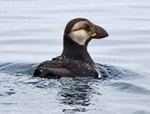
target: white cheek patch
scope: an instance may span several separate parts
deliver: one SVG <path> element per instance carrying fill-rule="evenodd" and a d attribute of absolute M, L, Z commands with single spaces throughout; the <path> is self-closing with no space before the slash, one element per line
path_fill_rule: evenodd
<path fill-rule="evenodd" d="M 76 31 L 72 31 L 69 35 L 71 39 L 80 45 L 85 45 L 85 43 L 90 37 L 90 35 L 84 30 L 83 29 Z"/>

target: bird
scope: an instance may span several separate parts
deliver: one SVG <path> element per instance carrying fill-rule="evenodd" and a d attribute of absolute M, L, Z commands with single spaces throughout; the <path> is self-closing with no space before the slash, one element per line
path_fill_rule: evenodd
<path fill-rule="evenodd" d="M 101 27 L 97 25 L 96 25 L 87 19 L 83 18 L 77 18 L 70 20 L 67 24 L 64 31 L 63 40 L 63 49 L 62 53 L 58 56 L 54 58 L 51 59 L 53 60 L 47 60 L 39 64 L 35 70 L 33 74 L 34 77 L 48 78 L 50 79 L 54 78 L 56 79 L 64 77 L 72 77 L 70 78 L 79 77 L 88 77 L 99 78 L 101 77 L 101 73 L 96 64 L 91 57 L 87 50 L 88 43 L 93 39 L 101 39 L 107 37 L 108 35 L 107 31 Z"/>

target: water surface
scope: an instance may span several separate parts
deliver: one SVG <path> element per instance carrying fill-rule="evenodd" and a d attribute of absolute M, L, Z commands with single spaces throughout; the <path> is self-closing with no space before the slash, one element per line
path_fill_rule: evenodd
<path fill-rule="evenodd" d="M 0 60 L 0 113 L 5 114 L 26 114 L 30 113 L 35 114 L 84 114 L 82 113 L 89 114 L 106 114 L 150 114 L 150 79 L 149 75 L 150 71 L 150 25 L 149 27 L 150 19 L 150 0 L 128 0 L 124 1 L 116 0 L 100 0 L 84 1 L 86 0 L 78 1 L 71 1 L 67 0 L 63 1 L 53 0 L 0 0 Z M 79 78 L 73 79 L 67 78 L 63 78 L 59 80 L 50 80 L 38 78 L 32 78 L 32 74 L 36 66 L 43 61 L 59 55 L 62 50 L 62 38 L 64 29 L 67 22 L 72 19 L 77 17 L 82 17 L 87 18 L 94 23 L 101 26 L 107 30 L 109 34 L 109 37 L 101 40 L 93 40 L 89 45 L 88 49 L 92 57 L 96 63 L 100 63 L 100 67 L 105 78 L 101 80 L 88 78 L 89 79 Z"/>

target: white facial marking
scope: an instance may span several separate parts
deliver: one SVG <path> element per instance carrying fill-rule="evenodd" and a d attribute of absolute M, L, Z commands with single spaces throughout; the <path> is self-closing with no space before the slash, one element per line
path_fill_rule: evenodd
<path fill-rule="evenodd" d="M 89 33 L 85 30 L 84 30 L 83 26 L 89 22 L 86 21 L 81 21 L 77 23 L 72 27 L 71 33 L 69 35 L 71 39 L 80 45 L 85 45 L 85 43 L 90 37 Z"/>
<path fill-rule="evenodd" d="M 72 31 L 76 30 L 82 27 L 86 24 L 88 24 L 88 22 L 86 21 L 81 21 L 77 23 L 72 27 Z"/>
<path fill-rule="evenodd" d="M 69 34 L 70 38 L 74 41 L 80 45 L 84 45 L 87 40 L 88 40 L 90 36 L 84 29 L 80 29 L 82 30 L 73 31 Z"/>

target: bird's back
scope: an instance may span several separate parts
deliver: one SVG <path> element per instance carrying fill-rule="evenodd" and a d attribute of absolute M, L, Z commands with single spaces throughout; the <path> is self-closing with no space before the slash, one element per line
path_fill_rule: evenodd
<path fill-rule="evenodd" d="M 97 76 L 98 78 L 98 74 L 95 68 L 96 67 L 94 67 L 87 62 L 80 60 L 75 60 L 72 58 L 68 58 L 64 56 L 60 56 L 55 58 L 54 58 L 50 61 L 46 61 L 40 64 L 36 69 L 34 73 L 34 77 L 35 76 L 46 78 L 53 78 L 70 77 L 91 77 L 91 76 L 96 78 Z"/>

